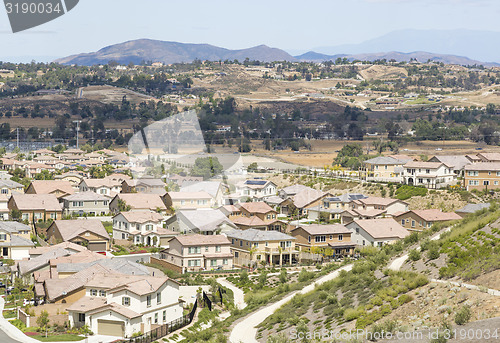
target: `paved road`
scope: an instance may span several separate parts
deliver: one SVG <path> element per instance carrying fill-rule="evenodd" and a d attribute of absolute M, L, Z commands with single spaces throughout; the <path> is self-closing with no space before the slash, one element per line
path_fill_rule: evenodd
<path fill-rule="evenodd" d="M 19 343 L 19 341 L 17 341 L 8 336 L 0 327 L 0 342 L 5 343 Z"/>
<path fill-rule="evenodd" d="M 251 314 L 236 325 L 231 332 L 229 339 L 231 343 L 259 343 L 256 339 L 257 330 L 255 327 L 271 315 L 278 309 L 293 298 L 294 294 L 300 294 L 307 293 L 314 290 L 316 284 L 321 284 L 325 282 L 336 278 L 342 270 L 350 271 L 352 268 L 352 264 L 343 267 L 324 276 L 302 289 L 287 296 L 281 300 L 259 310 Z"/>

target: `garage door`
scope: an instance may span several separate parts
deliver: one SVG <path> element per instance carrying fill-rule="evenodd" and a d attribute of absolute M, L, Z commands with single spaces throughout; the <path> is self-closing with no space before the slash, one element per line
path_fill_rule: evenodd
<path fill-rule="evenodd" d="M 98 320 L 98 334 L 119 337 L 123 337 L 124 335 L 124 322 L 105 320 Z"/>
<path fill-rule="evenodd" d="M 106 251 L 106 242 L 89 242 L 88 249 L 91 251 Z"/>

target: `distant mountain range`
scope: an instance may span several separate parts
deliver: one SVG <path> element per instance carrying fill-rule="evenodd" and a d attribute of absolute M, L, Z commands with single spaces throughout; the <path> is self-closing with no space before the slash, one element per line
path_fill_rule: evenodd
<path fill-rule="evenodd" d="M 221 60 L 235 60 L 244 61 L 247 57 L 251 60 L 257 60 L 267 62 L 273 61 L 296 60 L 291 55 L 284 51 L 276 48 L 271 48 L 265 45 L 261 45 L 247 49 L 233 50 L 223 48 L 207 44 L 188 44 L 176 42 L 164 41 L 145 39 L 139 39 L 109 46 L 92 53 L 85 53 L 57 59 L 56 62 L 64 64 L 92 65 L 97 64 L 105 64 L 112 60 L 122 64 L 127 64 L 130 62 L 138 64 L 144 61 L 162 62 L 167 64 L 174 63 L 191 62 L 196 59 L 216 61 Z"/>
<path fill-rule="evenodd" d="M 262 45 L 240 50 L 233 50 L 206 44 L 189 44 L 176 42 L 145 39 L 134 40 L 109 46 L 95 52 L 79 54 L 57 59 L 57 63 L 85 65 L 105 64 L 112 60 L 122 64 L 127 64 L 131 62 L 137 64 L 145 61 L 162 62 L 168 64 L 172 63 L 191 62 L 196 59 L 216 61 L 221 60 L 236 60 L 243 61 L 247 58 L 264 62 L 277 61 L 321 61 L 334 60 L 339 57 L 351 60 L 367 60 L 371 61 L 379 59 L 402 61 L 409 61 L 412 57 L 423 63 L 429 59 L 449 64 L 499 66 L 500 55 L 495 54 L 494 43 L 500 41 L 500 33 L 485 31 L 457 30 L 403 30 L 392 32 L 379 38 L 368 40 L 359 44 L 344 45 L 335 47 L 319 47 L 299 56 L 293 56 L 283 50 Z"/>

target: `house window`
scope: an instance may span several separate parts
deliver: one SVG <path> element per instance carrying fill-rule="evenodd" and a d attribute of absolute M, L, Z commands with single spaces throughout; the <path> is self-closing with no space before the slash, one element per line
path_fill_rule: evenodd
<path fill-rule="evenodd" d="M 161 292 L 158 292 L 156 295 L 157 300 L 157 304 L 161 304 Z"/>
<path fill-rule="evenodd" d="M 163 322 L 167 321 L 166 320 L 166 312 L 164 309 L 163 314 Z"/>
<path fill-rule="evenodd" d="M 209 247 L 207 245 L 205 248 L 205 252 L 208 252 L 209 251 Z"/>
<path fill-rule="evenodd" d="M 426 174 L 430 174 L 430 170 L 428 169 L 426 169 Z"/>
<path fill-rule="evenodd" d="M 93 296 L 97 296 L 97 290 L 95 289 L 91 289 L 90 291 L 90 295 Z"/>
<path fill-rule="evenodd" d="M 152 299 L 151 295 L 147 295 L 147 307 L 151 307 L 151 297 Z"/>
<path fill-rule="evenodd" d="M 201 247 L 189 247 L 188 252 L 190 254 L 200 254 L 201 252 Z"/>
<path fill-rule="evenodd" d="M 196 260 L 188 260 L 188 266 L 191 267 L 196 267 L 200 266 L 200 260 L 198 259 Z"/>
<path fill-rule="evenodd" d="M 411 223 L 411 227 L 415 227 L 415 220 L 412 220 Z"/>
<path fill-rule="evenodd" d="M 78 321 L 81 322 L 85 322 L 85 313 L 79 313 L 78 316 Z"/>
<path fill-rule="evenodd" d="M 326 236 L 322 235 L 323 236 L 317 236 L 315 237 L 315 241 L 316 243 L 321 242 L 325 242 L 326 240 Z"/>
<path fill-rule="evenodd" d="M 226 258 L 223 259 L 223 264 L 226 265 L 228 264 L 228 259 Z"/>
<path fill-rule="evenodd" d="M 239 256 L 239 252 L 235 252 L 234 254 L 235 258 L 238 258 Z"/>
<path fill-rule="evenodd" d="M 333 235 L 330 235 L 329 238 L 331 241 L 333 239 Z"/>
<path fill-rule="evenodd" d="M 234 238 L 233 237 L 232 242 L 233 246 L 235 242 Z"/>
<path fill-rule="evenodd" d="M 489 181 L 485 180 L 484 182 L 483 180 L 483 185 L 488 186 L 489 185 Z"/>
<path fill-rule="evenodd" d="M 343 240 L 343 235 L 341 234 L 338 235 L 338 240 L 341 241 Z"/>
<path fill-rule="evenodd" d="M 221 252 L 221 246 L 216 246 L 215 249 L 216 252 Z"/>
<path fill-rule="evenodd" d="M 1 191 L 1 194 L 8 194 L 8 189 L 3 188 Z"/>
<path fill-rule="evenodd" d="M 243 245 L 243 241 L 240 241 L 240 247 L 244 246 Z"/>
<path fill-rule="evenodd" d="M 308 236 L 308 241 L 310 244 L 311 240 L 311 236 Z"/>
<path fill-rule="evenodd" d="M 122 305 L 125 306 L 129 306 L 130 304 L 130 297 L 123 297 L 122 300 Z"/>
<path fill-rule="evenodd" d="M 101 297 L 105 297 L 106 296 L 106 292 L 103 290 L 99 290 L 99 296 Z"/>
<path fill-rule="evenodd" d="M 158 313 L 155 313 L 154 319 L 154 323 L 157 324 L 158 324 Z"/>
<path fill-rule="evenodd" d="M 254 242 L 254 247 L 257 248 L 259 247 L 259 243 L 257 241 L 255 244 Z"/>
<path fill-rule="evenodd" d="M 109 201 L 103 201 L 103 205 L 106 206 L 108 205 Z"/>
<path fill-rule="evenodd" d="M 0 239 L 1 241 L 5 241 L 7 237 L 7 235 L 5 234 L 0 234 Z"/>
<path fill-rule="evenodd" d="M 210 266 L 213 267 L 217 266 L 217 261 L 216 259 L 212 259 L 211 261 L 210 259 Z"/>
<path fill-rule="evenodd" d="M 498 185 L 500 183 L 498 181 L 494 181 L 494 185 Z"/>
<path fill-rule="evenodd" d="M 147 232 L 148 231 L 152 231 L 153 229 L 153 225 L 152 224 L 148 224 L 145 226 Z"/>

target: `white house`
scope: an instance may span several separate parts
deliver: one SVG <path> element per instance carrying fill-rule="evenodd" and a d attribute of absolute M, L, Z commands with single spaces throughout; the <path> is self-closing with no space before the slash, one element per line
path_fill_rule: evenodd
<path fill-rule="evenodd" d="M 98 194 L 109 196 L 113 196 L 121 192 L 122 186 L 121 182 L 107 178 L 102 179 L 83 179 L 79 185 L 79 191 L 82 192 L 92 191 Z"/>
<path fill-rule="evenodd" d="M 257 201 L 261 200 L 266 197 L 276 195 L 277 189 L 276 184 L 271 181 L 260 179 L 249 179 L 236 184 L 236 192 L 241 199 L 248 198 Z"/>
<path fill-rule="evenodd" d="M 365 246 L 376 246 L 380 247 L 386 244 L 391 244 L 396 241 L 404 238 L 410 234 L 407 229 L 403 228 L 398 222 L 391 218 L 382 218 L 378 219 L 365 219 L 355 220 L 345 225 L 352 232 L 351 237 L 351 241 L 362 247 Z"/>
<path fill-rule="evenodd" d="M 168 241 L 178 233 L 162 228 L 166 218 L 161 214 L 153 211 L 129 211 L 127 212 L 121 212 L 113 217 L 113 237 L 116 239 L 129 239 L 135 244 L 139 244 L 159 246 L 168 246 Z"/>
<path fill-rule="evenodd" d="M 24 224 L 17 222 L 0 222 L 0 256 L 7 259 L 20 260 L 26 259 L 30 257 L 29 252 L 34 246 L 34 244 L 30 239 L 31 228 Z"/>
<path fill-rule="evenodd" d="M 131 337 L 134 333 L 150 331 L 156 325 L 162 325 L 182 317 L 183 310 L 179 297 L 179 284 L 175 281 L 165 277 L 161 277 L 115 274 L 98 274 L 85 284 L 85 295 L 80 299 L 67 308 L 70 325 L 78 327 L 86 325 L 96 334 L 120 337 Z"/>
<path fill-rule="evenodd" d="M 457 176 L 454 171 L 454 167 L 441 162 L 431 162 L 411 161 L 402 166 L 404 167 L 403 176 L 405 184 L 417 186 L 424 186 L 428 188 L 435 189 L 442 188 L 451 185 L 455 185 L 457 182 Z"/>

